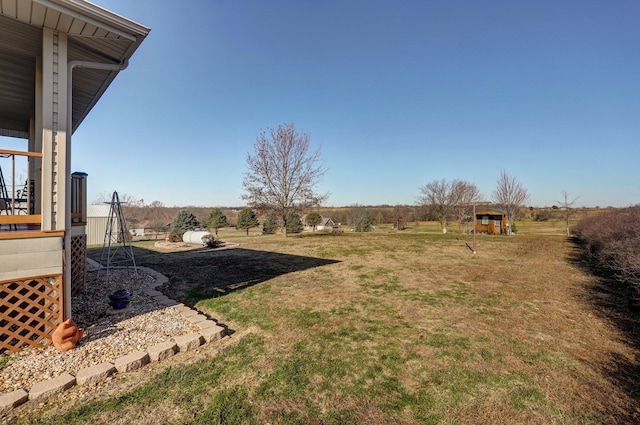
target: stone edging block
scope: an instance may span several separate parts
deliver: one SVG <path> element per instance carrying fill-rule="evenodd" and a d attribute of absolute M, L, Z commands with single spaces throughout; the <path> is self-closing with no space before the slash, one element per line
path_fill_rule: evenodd
<path fill-rule="evenodd" d="M 190 312 L 191 311 L 195 311 L 196 313 L 198 312 L 190 307 L 186 306 L 183 304 L 176 306 L 176 308 L 179 312 L 184 313 Z"/>
<path fill-rule="evenodd" d="M 148 353 L 151 361 L 160 361 L 170 357 L 174 355 L 178 350 L 178 345 L 174 342 L 163 342 L 148 348 Z"/>
<path fill-rule="evenodd" d="M 157 296 L 161 296 L 164 295 L 160 292 L 154 289 L 146 288 L 147 289 L 143 289 L 141 292 L 149 296 L 153 297 Z"/>
<path fill-rule="evenodd" d="M 185 308 L 187 309 L 182 309 L 180 312 L 181 315 L 185 318 L 186 318 L 200 314 L 197 310 L 192 309 L 188 307 Z"/>
<path fill-rule="evenodd" d="M 216 322 L 213 320 L 212 320 L 206 319 L 208 320 L 201 321 L 196 323 L 196 327 L 197 325 L 200 330 L 213 327 L 218 326 Z"/>
<path fill-rule="evenodd" d="M 195 349 L 202 345 L 203 339 L 202 335 L 198 333 L 193 333 L 185 335 L 179 336 L 175 338 L 175 341 L 178 346 L 180 352 L 183 352 Z"/>
<path fill-rule="evenodd" d="M 29 397 L 29 393 L 23 389 L 18 389 L 6 394 L 0 395 L 0 413 L 9 410 L 18 406 L 26 402 Z"/>
<path fill-rule="evenodd" d="M 93 385 L 105 380 L 111 375 L 116 372 L 116 368 L 113 364 L 106 362 L 96 365 L 92 366 L 81 369 L 77 372 L 76 377 L 77 384 L 81 386 L 84 385 Z"/>
<path fill-rule="evenodd" d="M 137 351 L 124 356 L 120 357 L 115 360 L 115 367 L 119 373 L 126 372 L 137 369 L 145 365 L 150 362 L 149 354 L 145 351 Z"/>
<path fill-rule="evenodd" d="M 200 332 L 207 343 L 215 341 L 220 339 L 224 337 L 226 332 L 226 329 L 220 326 L 216 325 L 216 326 L 204 328 Z"/>
<path fill-rule="evenodd" d="M 160 304 L 160 305 L 168 307 L 172 307 L 180 305 L 181 304 L 174 300 L 173 299 L 167 298 L 167 300 L 162 300 L 157 302 Z"/>
<path fill-rule="evenodd" d="M 75 377 L 68 373 L 64 373 L 59 376 L 48 380 L 39 382 L 33 385 L 29 392 L 29 400 L 32 400 L 46 397 L 61 393 L 75 385 L 76 381 Z"/>
<path fill-rule="evenodd" d="M 207 320 L 207 318 L 205 315 L 201 314 L 195 314 L 197 315 L 193 315 L 185 317 L 186 320 L 193 324 L 198 324 L 196 323 L 202 322 Z"/>

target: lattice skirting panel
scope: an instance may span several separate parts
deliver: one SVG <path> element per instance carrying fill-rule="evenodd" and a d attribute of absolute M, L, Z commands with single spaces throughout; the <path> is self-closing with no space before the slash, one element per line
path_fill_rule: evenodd
<path fill-rule="evenodd" d="M 52 275 L 0 282 L 0 353 L 20 351 L 27 346 L 41 347 L 50 343 L 52 333 L 57 325 L 61 320 L 63 296 L 63 282 L 62 275 Z"/>
<path fill-rule="evenodd" d="M 86 235 L 79 236 L 71 236 L 71 294 L 74 296 L 84 291 L 86 282 Z"/>

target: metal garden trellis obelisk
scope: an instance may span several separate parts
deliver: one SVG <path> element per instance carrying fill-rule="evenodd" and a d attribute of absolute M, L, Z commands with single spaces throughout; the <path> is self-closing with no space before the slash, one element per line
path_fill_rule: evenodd
<path fill-rule="evenodd" d="M 105 234 L 100 263 L 106 270 L 106 282 L 109 283 L 109 272 L 110 268 L 115 266 L 126 267 L 133 267 L 133 270 L 137 277 L 137 271 L 129 234 L 121 205 L 124 203 L 120 201 L 117 191 L 114 191 L 111 201 L 105 203 L 110 205 L 110 211 Z"/>

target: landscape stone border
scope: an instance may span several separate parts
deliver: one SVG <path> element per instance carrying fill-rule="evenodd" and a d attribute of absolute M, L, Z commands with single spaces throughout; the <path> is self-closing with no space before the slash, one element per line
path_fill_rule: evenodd
<path fill-rule="evenodd" d="M 199 328 L 199 332 L 189 334 L 176 337 L 173 341 L 163 342 L 148 348 L 144 351 L 138 351 L 116 358 L 113 364 L 108 362 L 81 369 L 74 376 L 68 373 L 34 384 L 29 391 L 21 389 L 0 395 L 0 413 L 2 414 L 31 400 L 41 400 L 63 392 L 76 385 L 81 386 L 95 385 L 105 380 L 114 374 L 123 373 L 144 367 L 147 363 L 161 361 L 167 359 L 179 352 L 184 352 L 196 349 L 204 344 L 214 342 L 223 338 L 226 334 L 226 329 L 200 312 L 170 298 L 156 289 L 168 282 L 168 278 L 157 271 L 137 265 L 137 269 L 154 277 L 155 282 L 143 291 L 162 305 L 176 307 L 185 319 Z M 88 268 L 95 270 L 101 268 L 100 264 L 87 258 Z"/>

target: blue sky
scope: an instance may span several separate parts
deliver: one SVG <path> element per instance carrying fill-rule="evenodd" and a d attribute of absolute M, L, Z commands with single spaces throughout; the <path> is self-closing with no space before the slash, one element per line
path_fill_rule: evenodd
<path fill-rule="evenodd" d="M 440 1 L 238 0 L 94 0 L 97 4 L 152 28 L 126 70 L 121 73 L 73 137 L 73 170 L 89 173 L 89 201 L 114 190 L 151 202 L 158 199 L 167 205 L 240 206 L 246 159 L 260 131 L 290 122 L 310 133 L 313 147 L 320 147 L 328 171 L 317 189 L 332 193 L 326 205 L 415 204 L 421 186 L 438 179 L 463 179 L 476 184 L 486 199 L 490 197 L 502 169 L 519 180 L 530 191 L 529 205 L 551 206 L 567 191 L 583 206 L 624 206 L 640 203 L 640 2 L 633 0 Z"/>

